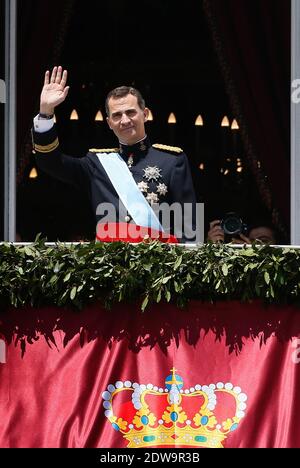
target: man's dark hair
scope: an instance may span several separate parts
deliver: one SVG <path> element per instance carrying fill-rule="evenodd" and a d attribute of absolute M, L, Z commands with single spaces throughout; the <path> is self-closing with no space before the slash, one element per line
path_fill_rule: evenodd
<path fill-rule="evenodd" d="M 253 222 L 249 225 L 248 233 L 249 233 L 254 229 L 261 228 L 265 228 L 269 229 L 272 233 L 275 243 L 279 242 L 278 241 L 279 235 L 276 228 L 272 222 L 265 219 L 261 219 Z"/>
<path fill-rule="evenodd" d="M 105 104 L 105 108 L 107 116 L 109 116 L 109 109 L 108 102 L 111 98 L 115 99 L 124 97 L 128 95 L 129 94 L 131 94 L 137 97 L 137 101 L 139 106 L 141 110 L 145 110 L 145 102 L 141 94 L 136 88 L 125 86 L 121 86 L 116 88 L 115 88 L 109 92 L 106 98 Z"/>

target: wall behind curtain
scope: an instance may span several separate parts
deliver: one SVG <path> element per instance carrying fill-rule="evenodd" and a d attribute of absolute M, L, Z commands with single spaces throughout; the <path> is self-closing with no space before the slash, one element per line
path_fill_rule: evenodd
<path fill-rule="evenodd" d="M 290 201 L 290 51 L 290 20 L 291 8 L 290 1 L 282 0 L 203 0 L 203 6 L 212 34 L 216 50 L 233 110 L 239 121 L 241 133 L 251 168 L 255 175 L 261 196 L 265 204 L 272 213 L 274 222 L 285 231 L 289 231 Z"/>

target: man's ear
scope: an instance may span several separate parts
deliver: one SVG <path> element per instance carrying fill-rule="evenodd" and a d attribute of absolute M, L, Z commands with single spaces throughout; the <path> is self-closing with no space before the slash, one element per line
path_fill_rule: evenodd
<path fill-rule="evenodd" d="M 144 121 L 145 123 L 148 119 L 149 115 L 149 109 L 146 107 L 143 112 L 144 112 Z"/>
<path fill-rule="evenodd" d="M 109 117 L 106 117 L 106 120 L 108 125 L 110 129 L 112 129 L 110 124 L 110 120 Z"/>

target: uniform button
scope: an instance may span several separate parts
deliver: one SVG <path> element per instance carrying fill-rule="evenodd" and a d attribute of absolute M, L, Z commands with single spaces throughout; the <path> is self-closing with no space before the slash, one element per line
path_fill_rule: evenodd
<path fill-rule="evenodd" d="M 129 215 L 126 215 L 125 218 L 125 222 L 130 222 L 131 218 Z"/>

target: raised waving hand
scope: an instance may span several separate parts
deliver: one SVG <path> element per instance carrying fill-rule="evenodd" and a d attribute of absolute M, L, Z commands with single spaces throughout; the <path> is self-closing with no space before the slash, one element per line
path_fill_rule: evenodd
<path fill-rule="evenodd" d="M 50 115 L 54 113 L 54 109 L 61 103 L 65 100 L 69 90 L 69 86 L 66 86 L 67 78 L 67 70 L 63 70 L 61 66 L 55 66 L 52 71 L 51 76 L 49 71 L 46 71 L 45 75 L 44 84 L 41 94 L 40 101 L 40 113 Z"/>

